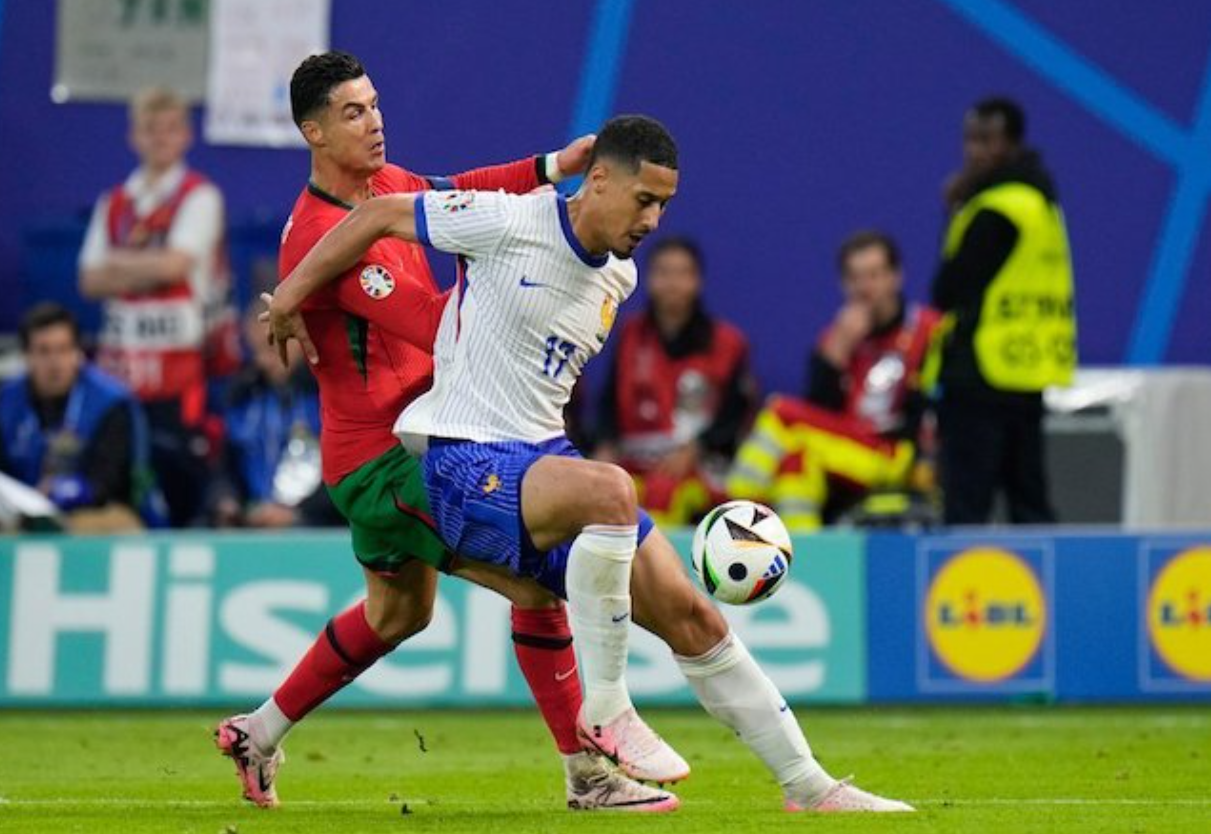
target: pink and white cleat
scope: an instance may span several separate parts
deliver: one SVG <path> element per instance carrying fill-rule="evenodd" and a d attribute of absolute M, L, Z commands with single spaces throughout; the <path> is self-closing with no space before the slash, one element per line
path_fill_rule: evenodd
<path fill-rule="evenodd" d="M 681 781 L 689 776 L 690 768 L 687 762 L 644 722 L 632 707 L 607 725 L 590 725 L 585 722 L 582 711 L 577 723 L 577 734 L 585 749 L 598 752 L 614 763 L 631 779 L 662 784 Z"/>
<path fill-rule="evenodd" d="M 570 810 L 644 812 L 652 813 L 671 812 L 679 807 L 679 800 L 674 794 L 639 783 L 628 778 L 602 755 L 587 750 L 565 758 L 567 805 Z"/>
<path fill-rule="evenodd" d="M 248 730 L 248 715 L 235 715 L 220 722 L 214 733 L 215 743 L 220 752 L 234 761 L 245 799 L 265 808 L 276 807 L 279 803 L 274 783 L 278 768 L 285 760 L 284 751 L 279 747 L 268 755 L 261 752 L 251 740 Z"/>
<path fill-rule="evenodd" d="M 788 799 L 785 806 L 786 810 L 792 812 L 840 813 L 861 812 L 886 813 L 905 812 L 914 812 L 914 808 L 906 803 L 881 797 L 863 790 L 851 784 L 850 779 L 846 778 L 839 781 L 822 797 L 813 804 L 804 806 Z"/>

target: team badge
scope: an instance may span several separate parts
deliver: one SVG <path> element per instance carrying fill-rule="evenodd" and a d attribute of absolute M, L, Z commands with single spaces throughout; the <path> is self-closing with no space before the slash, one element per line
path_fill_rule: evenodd
<path fill-rule="evenodd" d="M 501 481 L 498 475 L 494 473 L 488 475 L 482 488 L 482 490 L 485 495 L 489 495 L 498 490 L 501 485 Z"/>
<path fill-rule="evenodd" d="M 617 311 L 617 305 L 611 297 L 606 296 L 603 302 L 600 313 L 600 320 L 601 328 L 595 336 L 601 345 L 605 343 L 616 319 Z"/>
<path fill-rule="evenodd" d="M 364 292 L 373 299 L 380 300 L 390 295 L 395 288 L 395 282 L 393 277 L 387 269 L 381 265 L 373 264 L 364 268 L 359 277 L 359 282 Z"/>
<path fill-rule="evenodd" d="M 464 192 L 450 192 L 442 196 L 440 208 L 449 213 L 456 213 L 464 210 L 468 208 L 474 203 L 475 197 L 475 192 L 469 191 Z"/>

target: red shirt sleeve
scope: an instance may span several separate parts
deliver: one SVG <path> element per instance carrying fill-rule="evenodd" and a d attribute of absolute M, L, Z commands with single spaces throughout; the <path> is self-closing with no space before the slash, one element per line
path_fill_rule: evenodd
<path fill-rule="evenodd" d="M 335 306 L 364 320 L 428 353 L 432 352 L 435 337 L 449 292 L 440 293 L 408 272 L 391 275 L 391 289 L 384 294 L 385 279 L 375 271 L 382 269 L 372 248 L 365 258 L 346 274 L 340 277 L 330 289 Z M 368 272 L 371 280 L 362 280 Z"/>
<path fill-rule="evenodd" d="M 455 175 L 451 179 L 457 188 L 467 190 L 503 190 L 510 193 L 523 194 L 533 190 L 543 183 L 539 178 L 539 166 L 542 162 L 542 157 L 528 157 L 528 158 L 505 164 L 476 169 Z"/>
<path fill-rule="evenodd" d="M 546 182 L 543 172 L 544 157 L 537 156 L 524 158 L 513 162 L 475 169 L 448 177 L 440 176 L 421 176 L 396 166 L 389 166 L 380 173 L 385 193 L 451 189 L 496 191 L 503 190 L 510 193 L 521 194 L 528 193 Z"/>

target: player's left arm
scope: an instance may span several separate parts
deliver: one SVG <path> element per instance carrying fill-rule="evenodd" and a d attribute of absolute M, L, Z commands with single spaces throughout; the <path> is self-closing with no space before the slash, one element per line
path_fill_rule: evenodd
<path fill-rule="evenodd" d="M 574 140 L 561 150 L 505 164 L 475 169 L 446 178 L 438 177 L 427 177 L 428 182 L 437 190 L 447 190 L 451 188 L 466 190 L 504 191 L 517 194 L 526 193 L 544 185 L 557 183 L 566 178 L 580 174 L 586 170 L 596 137 L 591 133 Z"/>

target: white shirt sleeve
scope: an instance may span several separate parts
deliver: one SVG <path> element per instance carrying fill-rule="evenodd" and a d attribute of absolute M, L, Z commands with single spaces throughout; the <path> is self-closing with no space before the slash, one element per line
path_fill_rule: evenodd
<path fill-rule="evenodd" d="M 510 225 L 513 198 L 501 192 L 473 191 L 429 191 L 417 196 L 415 218 L 418 238 L 422 244 L 446 252 L 474 257 L 489 254 L 499 245 Z"/>
<path fill-rule="evenodd" d="M 100 267 L 108 256 L 110 247 L 108 231 L 106 227 L 110 199 L 107 192 L 99 198 L 94 207 L 80 253 L 78 265 L 80 270 Z"/>
<path fill-rule="evenodd" d="M 174 219 L 166 241 L 166 248 L 186 252 L 199 262 L 208 262 L 221 238 L 223 230 L 224 210 L 222 195 L 214 185 L 207 183 L 194 188 L 182 202 Z"/>

